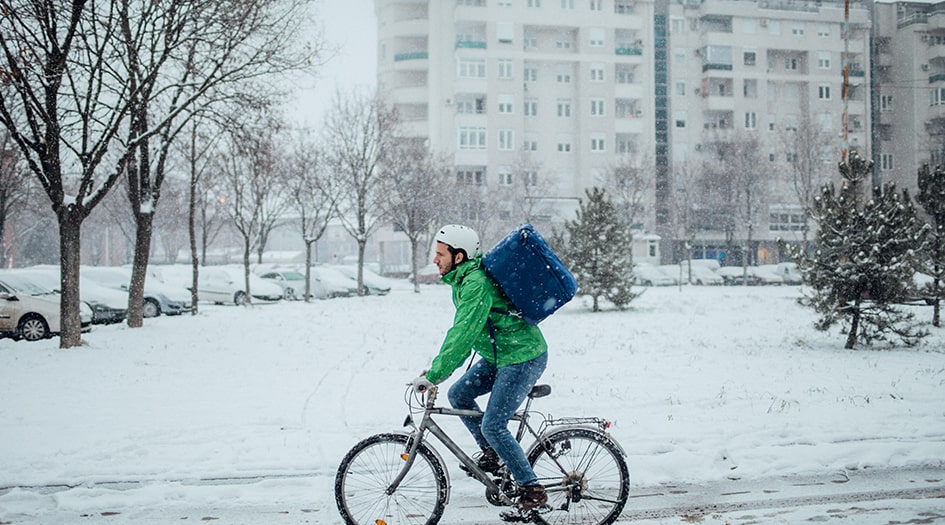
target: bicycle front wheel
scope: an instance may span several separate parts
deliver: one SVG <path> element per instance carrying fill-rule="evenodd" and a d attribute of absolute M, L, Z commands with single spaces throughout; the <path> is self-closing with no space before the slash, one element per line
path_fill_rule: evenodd
<path fill-rule="evenodd" d="M 541 519 L 547 525 L 569 524 L 590 525 L 609 525 L 618 518 L 629 496 L 630 475 L 621 451 L 607 436 L 594 430 L 582 428 L 572 428 L 557 432 L 544 439 L 530 451 L 528 458 L 541 484 L 545 486 L 551 511 L 539 514 Z"/>
<path fill-rule="evenodd" d="M 353 447 L 342 460 L 337 473 L 335 483 L 335 495 L 338 508 L 342 517 L 348 525 L 435 525 L 441 517 L 447 500 L 448 488 L 445 467 L 433 451 L 422 442 L 418 448 L 417 456 L 410 470 L 393 493 L 388 494 L 388 489 L 405 465 L 404 455 L 408 452 L 412 441 L 412 437 L 402 434 L 379 434 L 365 439 Z"/>

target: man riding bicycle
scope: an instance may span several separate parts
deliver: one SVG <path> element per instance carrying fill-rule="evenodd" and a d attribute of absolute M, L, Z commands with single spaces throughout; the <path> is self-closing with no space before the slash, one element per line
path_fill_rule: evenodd
<path fill-rule="evenodd" d="M 476 462 L 483 471 L 496 474 L 504 463 L 520 488 L 517 507 L 524 514 L 546 503 L 547 497 L 521 447 L 508 428 L 508 423 L 544 371 L 547 363 L 547 343 L 538 327 L 527 323 L 515 313 L 514 307 L 483 269 L 479 238 L 473 229 L 460 225 L 446 225 L 435 235 L 436 247 L 434 260 L 443 281 L 451 286 L 455 312 L 454 321 L 428 371 L 413 381 L 415 390 L 422 391 L 447 379 L 468 358 L 471 348 L 482 357 L 448 390 L 448 398 L 453 408 L 480 411 L 476 398 L 491 392 L 483 417 L 462 417 L 463 421 L 482 450 Z"/>

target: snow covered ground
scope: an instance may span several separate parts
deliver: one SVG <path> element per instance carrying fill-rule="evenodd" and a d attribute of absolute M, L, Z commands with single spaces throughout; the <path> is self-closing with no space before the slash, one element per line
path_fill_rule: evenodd
<path fill-rule="evenodd" d="M 202 305 L 200 316 L 147 319 L 145 328 L 96 327 L 79 349 L 59 350 L 57 339 L 35 343 L 0 341 L 0 524 L 92 523 L 90 517 L 111 516 L 110 522 L 175 523 L 212 517 L 189 513 L 194 509 L 215 509 L 222 523 L 340 523 L 331 490 L 335 469 L 348 447 L 369 434 L 398 429 L 405 417 L 404 384 L 429 364 L 453 315 L 447 286 L 430 285 L 417 295 L 403 282 L 387 296 L 243 307 Z M 634 491 L 671 484 L 711 485 L 736 479 L 743 483 L 783 476 L 830 474 L 894 467 L 929 468 L 945 477 L 945 329 L 935 329 L 919 348 L 843 349 L 844 337 L 837 332 L 819 333 L 812 328 L 814 313 L 796 304 L 800 287 L 671 287 L 649 289 L 625 312 L 590 313 L 581 297 L 541 324 L 552 352 L 543 382 L 553 385 L 552 396 L 536 401 L 535 408 L 557 416 L 603 416 L 615 422 L 611 432 L 627 451 Z M 454 472 L 454 498 L 442 522 L 495 521 L 496 511 L 481 498 L 481 488 Z M 884 507 L 888 516 L 915 517 L 905 505 Z M 444 426 L 471 447 L 458 421 Z"/>

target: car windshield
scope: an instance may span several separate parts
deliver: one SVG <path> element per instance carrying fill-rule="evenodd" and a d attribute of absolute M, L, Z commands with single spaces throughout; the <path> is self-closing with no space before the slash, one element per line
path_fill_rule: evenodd
<path fill-rule="evenodd" d="M 304 275 L 299 272 L 289 271 L 283 273 L 283 275 L 286 280 L 304 280 Z"/>
<path fill-rule="evenodd" d="M 54 292 L 37 284 L 34 282 L 14 274 L 8 274 L 2 276 L 3 281 L 8 287 L 21 294 L 32 295 L 41 295 L 54 293 Z"/>

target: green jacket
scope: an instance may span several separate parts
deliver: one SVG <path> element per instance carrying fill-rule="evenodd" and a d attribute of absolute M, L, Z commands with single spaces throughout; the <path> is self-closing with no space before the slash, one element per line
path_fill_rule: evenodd
<path fill-rule="evenodd" d="M 505 312 L 516 310 L 511 302 L 485 273 L 482 267 L 481 254 L 444 275 L 441 280 L 452 287 L 452 300 L 456 309 L 453 326 L 449 329 L 439 352 L 426 375 L 427 379 L 435 384 L 442 382 L 465 361 L 472 349 L 489 362 L 496 363 L 499 368 L 531 360 L 547 351 L 547 344 L 539 328 L 526 322 L 520 317 Z M 497 351 L 493 348 L 486 319 L 491 319 L 494 328 Z"/>

